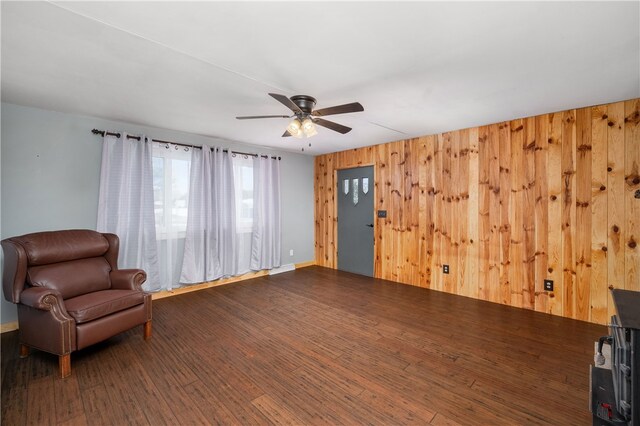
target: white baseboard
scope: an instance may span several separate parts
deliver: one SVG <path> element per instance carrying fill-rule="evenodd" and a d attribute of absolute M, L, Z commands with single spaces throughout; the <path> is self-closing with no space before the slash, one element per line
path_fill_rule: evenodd
<path fill-rule="evenodd" d="M 269 271 L 269 275 L 273 275 L 286 272 L 292 271 L 296 269 L 296 265 L 294 264 L 288 264 L 275 268 L 274 268 Z"/>

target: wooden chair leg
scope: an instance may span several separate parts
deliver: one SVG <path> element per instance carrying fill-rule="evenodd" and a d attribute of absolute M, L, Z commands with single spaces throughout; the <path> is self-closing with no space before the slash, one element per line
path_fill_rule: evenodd
<path fill-rule="evenodd" d="M 149 321 L 145 322 L 143 326 L 144 330 L 144 340 L 148 340 L 151 338 L 152 332 L 152 323 L 150 319 Z"/>
<path fill-rule="evenodd" d="M 60 355 L 59 358 L 60 377 L 65 378 L 71 375 L 71 371 L 70 354 L 65 354 L 67 355 Z"/>
<path fill-rule="evenodd" d="M 30 349 L 27 345 L 21 344 L 20 343 L 19 354 L 20 358 L 25 358 L 29 356 Z"/>

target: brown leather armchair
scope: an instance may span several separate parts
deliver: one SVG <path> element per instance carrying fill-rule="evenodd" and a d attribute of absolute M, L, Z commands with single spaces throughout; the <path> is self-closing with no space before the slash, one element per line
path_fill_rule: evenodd
<path fill-rule="evenodd" d="M 101 341 L 139 325 L 143 325 L 145 341 L 151 336 L 152 303 L 150 294 L 144 292 L 141 288 L 146 279 L 146 272 L 138 269 L 119 270 L 117 266 L 119 239 L 115 234 L 105 234 L 89 230 L 68 230 L 34 233 L 2 240 L 1 244 L 4 252 L 3 290 L 5 299 L 17 305 L 18 313 L 21 357 L 27 357 L 30 347 L 58 355 L 61 378 L 71 375 L 70 353 Z"/>

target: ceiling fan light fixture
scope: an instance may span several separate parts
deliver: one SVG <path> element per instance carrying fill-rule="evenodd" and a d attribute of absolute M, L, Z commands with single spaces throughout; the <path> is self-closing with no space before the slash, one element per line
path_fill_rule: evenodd
<path fill-rule="evenodd" d="M 306 118 L 302 123 L 302 129 L 306 137 L 311 137 L 317 134 L 316 126 L 310 118 Z"/>
<path fill-rule="evenodd" d="M 299 138 L 303 137 L 302 125 L 300 121 L 296 118 L 296 119 L 292 120 L 287 127 L 287 131 L 293 136 Z"/>

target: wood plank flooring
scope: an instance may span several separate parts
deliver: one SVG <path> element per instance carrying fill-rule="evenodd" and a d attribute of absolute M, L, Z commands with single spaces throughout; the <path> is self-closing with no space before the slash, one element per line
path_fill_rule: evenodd
<path fill-rule="evenodd" d="M 17 331 L 2 334 L 2 424 L 122 425 L 127 424 L 315 424 L 430 424 L 435 425 L 498 424 L 591 424 L 588 408 L 588 367 L 593 357 L 593 342 L 607 331 L 601 326 L 318 267 L 317 266 L 154 301 L 154 336 L 146 343 L 140 327 L 72 355 L 72 377 L 62 380 L 57 377 L 57 357 L 33 350 L 28 359 L 18 359 Z"/>

